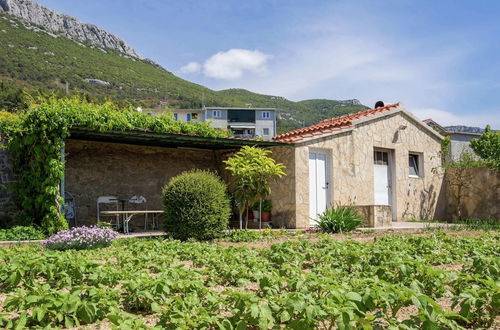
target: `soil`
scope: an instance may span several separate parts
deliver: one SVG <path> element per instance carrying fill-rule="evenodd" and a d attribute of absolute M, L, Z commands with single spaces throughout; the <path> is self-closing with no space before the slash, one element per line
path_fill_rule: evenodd
<path fill-rule="evenodd" d="M 401 231 L 396 230 L 386 231 L 366 232 L 358 231 L 346 234 L 326 234 L 331 238 L 342 241 L 347 240 L 351 240 L 359 242 L 373 243 L 377 237 L 382 237 L 387 235 L 414 236 L 429 236 L 431 234 L 420 229 L 412 231 L 405 230 Z M 267 238 L 260 241 L 250 242 L 235 242 L 219 241 L 215 243 L 223 247 L 234 246 L 245 246 L 249 248 L 269 248 L 272 244 L 281 243 L 288 241 L 293 241 L 302 238 L 314 243 L 323 239 L 314 234 L 305 234 L 303 235 L 285 235 Z M 476 236 L 486 233 L 483 231 L 451 231 L 446 233 L 446 235 L 453 236 Z"/>

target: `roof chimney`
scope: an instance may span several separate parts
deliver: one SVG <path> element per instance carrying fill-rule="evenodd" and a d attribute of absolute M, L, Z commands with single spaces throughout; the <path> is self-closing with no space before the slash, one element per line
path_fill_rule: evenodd
<path fill-rule="evenodd" d="M 380 107 L 384 107 L 384 102 L 382 101 L 378 101 L 375 103 L 375 107 L 374 107 L 375 109 Z"/>

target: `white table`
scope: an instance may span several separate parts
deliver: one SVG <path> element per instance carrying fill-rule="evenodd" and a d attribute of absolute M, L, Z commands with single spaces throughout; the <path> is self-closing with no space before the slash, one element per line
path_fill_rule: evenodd
<path fill-rule="evenodd" d="M 123 223 L 124 233 L 127 234 L 129 233 L 129 227 L 128 225 L 133 216 L 140 214 L 151 214 L 153 217 L 153 228 L 155 223 L 157 224 L 157 219 L 158 215 L 162 214 L 165 212 L 162 210 L 124 210 L 122 211 L 103 211 L 99 213 L 102 215 L 115 215 L 122 216 L 123 218 Z M 147 224 L 146 223 L 145 229 L 148 229 L 146 228 Z"/>

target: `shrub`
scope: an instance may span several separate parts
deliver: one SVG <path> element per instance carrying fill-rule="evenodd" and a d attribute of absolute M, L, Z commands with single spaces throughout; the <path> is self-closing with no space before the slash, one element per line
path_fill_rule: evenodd
<path fill-rule="evenodd" d="M 102 248 L 110 245 L 113 240 L 117 237 L 118 233 L 110 229 L 103 229 L 96 227 L 89 227 L 84 226 L 80 227 L 75 227 L 68 230 L 62 230 L 48 238 L 43 244 L 47 248 L 53 250 L 67 250 L 71 249 L 78 250 Z"/>
<path fill-rule="evenodd" d="M 324 213 L 319 216 L 318 224 L 319 228 L 327 232 L 334 233 L 339 233 L 352 231 L 362 224 L 364 220 L 357 212 L 356 208 L 351 205 L 337 205 L 339 206 L 331 207 L 327 208 Z"/>
<path fill-rule="evenodd" d="M 174 239 L 186 240 L 192 238 L 200 240 L 209 240 L 220 236 L 221 232 L 227 228 L 228 224 L 228 220 L 231 212 L 230 205 L 230 201 L 227 194 L 226 186 L 217 175 L 207 171 L 196 170 L 185 172 L 171 179 L 169 183 L 163 188 L 163 196 L 165 212 L 164 221 L 164 228 Z"/>
<path fill-rule="evenodd" d="M 0 229 L 0 241 L 28 240 L 36 240 L 45 239 L 46 235 L 41 228 L 34 226 L 17 226 L 7 229 Z"/>

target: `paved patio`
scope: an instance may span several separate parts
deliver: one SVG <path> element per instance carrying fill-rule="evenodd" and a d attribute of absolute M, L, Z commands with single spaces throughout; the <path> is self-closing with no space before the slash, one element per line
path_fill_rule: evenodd
<path fill-rule="evenodd" d="M 368 227 L 358 228 L 358 230 L 365 231 L 387 231 L 391 230 L 396 231 L 404 231 L 408 230 L 411 231 L 420 229 L 435 228 L 444 228 L 442 229 L 451 228 L 455 228 L 460 225 L 447 223 L 427 222 L 400 222 L 392 222 L 392 226 L 382 227 Z"/>

